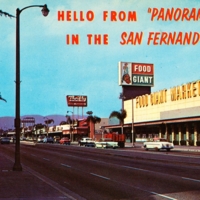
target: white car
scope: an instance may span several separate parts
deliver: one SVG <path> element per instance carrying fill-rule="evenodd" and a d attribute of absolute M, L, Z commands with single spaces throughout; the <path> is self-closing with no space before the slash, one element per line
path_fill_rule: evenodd
<path fill-rule="evenodd" d="M 114 149 L 119 147 L 118 144 L 118 142 L 111 141 L 113 140 L 110 138 L 102 138 L 98 141 L 100 142 L 95 142 L 95 147 L 98 148 L 113 148 Z"/>
<path fill-rule="evenodd" d="M 163 138 L 150 138 L 149 140 L 143 143 L 143 148 L 144 146 L 145 150 L 154 149 L 158 151 L 162 149 L 164 149 L 168 151 L 169 151 L 174 148 L 174 144 L 167 141 L 167 139 Z"/>

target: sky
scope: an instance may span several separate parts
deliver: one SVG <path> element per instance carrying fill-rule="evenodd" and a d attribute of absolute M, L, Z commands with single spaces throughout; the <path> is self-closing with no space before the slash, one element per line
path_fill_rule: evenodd
<path fill-rule="evenodd" d="M 174 32 L 178 33 L 183 32 L 198 32 L 200 19 L 194 21 L 192 17 L 182 20 L 162 20 L 167 10 L 174 8 L 177 12 L 182 12 L 186 7 L 189 11 L 188 16 L 195 15 L 194 8 L 196 8 L 196 16 L 200 5 L 199 0 L 170 0 L 166 1 L 162 0 L 125 0 L 103 0 L 99 1 L 95 0 L 60 0 L 56 1 L 48 0 L 43 1 L 39 0 L 0 0 L 0 9 L 16 17 L 16 8 L 22 9 L 27 6 L 34 5 L 42 5 L 47 4 L 50 11 L 48 16 L 44 17 L 41 12 L 41 8 L 37 7 L 30 8 L 23 10 L 20 15 L 20 78 L 21 82 L 20 87 L 21 90 L 20 115 L 33 115 L 38 114 L 44 116 L 57 114 L 62 115 L 66 115 L 68 111 L 73 111 L 73 107 L 68 107 L 66 100 L 66 95 L 86 95 L 88 98 L 88 105 L 83 109 L 84 114 L 88 111 L 93 111 L 93 114 L 102 118 L 108 118 L 111 112 L 115 110 L 119 111 L 122 105 L 119 96 L 122 91 L 122 87 L 118 83 L 118 62 L 122 61 L 127 62 L 146 63 L 150 63 L 154 65 L 154 86 L 150 89 L 153 92 L 194 81 L 199 79 L 199 67 L 200 63 L 199 54 L 199 44 L 168 44 L 156 45 L 152 42 L 148 45 L 148 37 L 150 32 L 167 33 Z M 16 64 L 16 18 L 10 18 L 3 15 L 0 18 L 0 93 L 8 102 L 0 101 L 0 117 L 9 116 L 15 116 L 15 84 L 16 74 L 15 70 Z M 120 43 L 122 40 L 121 36 L 123 32 L 130 33 L 143 32 L 143 38 L 140 44 L 130 44 L 123 45 Z M 126 13 L 126 17 L 131 10 L 136 12 L 137 20 L 129 22 L 127 16 L 125 21 L 121 21 L 118 16 L 120 12 Z M 94 44 L 94 35 L 108 35 L 108 41 L 100 45 Z M 79 35 L 79 44 L 66 44 L 66 35 Z M 71 21 L 65 17 L 64 21 L 58 21 L 58 11 L 71 12 Z M 117 14 L 117 21 L 111 21 L 110 12 L 114 10 Z M 106 21 L 103 20 L 103 12 L 107 10 L 108 16 Z M 88 44 L 88 34 L 92 34 L 92 44 Z M 158 14 L 151 20 L 153 13 L 157 8 Z M 81 109 L 74 108 L 75 114 L 82 112 Z M 74 21 L 74 12 L 79 21 Z M 80 12 L 85 21 L 81 21 Z M 92 22 L 87 16 L 93 16 Z M 128 37 L 124 39 L 127 41 Z"/>

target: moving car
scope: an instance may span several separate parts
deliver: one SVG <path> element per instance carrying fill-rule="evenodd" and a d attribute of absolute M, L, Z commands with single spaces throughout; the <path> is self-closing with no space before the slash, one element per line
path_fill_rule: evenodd
<path fill-rule="evenodd" d="M 52 137 L 44 137 L 43 139 L 43 143 L 54 143 L 54 141 Z"/>
<path fill-rule="evenodd" d="M 114 142 L 111 138 L 102 138 L 97 142 L 95 142 L 95 147 L 98 148 L 111 148 L 115 149 L 119 147 L 118 144 L 118 142 Z"/>
<path fill-rule="evenodd" d="M 162 149 L 164 149 L 168 151 L 169 151 L 174 148 L 174 144 L 167 141 L 167 139 L 163 138 L 150 138 L 149 140 L 143 143 L 143 148 L 144 146 L 145 150 L 154 149 L 158 151 Z"/>
<path fill-rule="evenodd" d="M 71 140 L 67 137 L 62 137 L 64 138 L 60 138 L 62 139 L 58 142 L 61 144 L 70 145 L 71 144 Z"/>
<path fill-rule="evenodd" d="M 0 143 L 3 144 L 10 144 L 10 138 L 8 137 L 1 137 L 0 139 Z"/>
<path fill-rule="evenodd" d="M 95 147 L 95 142 L 92 138 L 86 137 L 85 137 L 80 140 L 79 141 L 79 146 L 84 146 L 89 147 L 92 146 L 90 147 Z"/>

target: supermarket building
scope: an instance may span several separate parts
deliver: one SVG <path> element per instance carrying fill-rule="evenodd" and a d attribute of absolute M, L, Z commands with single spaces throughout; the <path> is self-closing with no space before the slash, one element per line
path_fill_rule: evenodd
<path fill-rule="evenodd" d="M 137 78 L 137 80 L 142 80 L 142 86 L 133 84 L 130 86 L 121 84 L 122 86 L 122 93 L 124 98 L 122 98 L 122 109 L 125 109 L 127 112 L 127 116 L 124 120 L 124 128 L 123 132 L 126 136 L 127 141 L 132 141 L 133 136 L 136 141 L 144 141 L 148 138 L 157 137 L 161 137 L 166 138 L 170 141 L 177 145 L 189 145 L 200 146 L 200 80 L 194 81 L 177 86 L 175 86 L 169 89 L 164 89 L 157 92 L 151 93 L 151 87 L 153 85 L 144 84 L 145 79 Z M 127 63 L 131 66 L 128 68 L 132 69 L 132 75 L 130 72 L 130 76 L 132 77 L 132 83 L 134 82 L 134 76 L 140 76 L 140 74 L 134 74 L 134 63 Z M 112 128 L 113 131 L 120 131 L 119 125 L 117 126 L 110 126 L 107 128 Z M 122 70 L 124 62 L 119 64 L 121 65 L 120 70 Z M 144 73 L 141 76 L 143 77 L 148 75 Z M 153 64 L 152 67 L 152 71 L 151 75 L 153 76 Z M 154 77 L 151 78 L 153 81 Z M 119 75 L 122 76 L 122 73 Z"/>

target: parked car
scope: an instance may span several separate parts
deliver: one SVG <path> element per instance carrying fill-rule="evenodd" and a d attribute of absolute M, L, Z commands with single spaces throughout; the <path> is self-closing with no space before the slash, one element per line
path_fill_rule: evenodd
<path fill-rule="evenodd" d="M 54 143 L 59 143 L 60 139 L 61 139 L 60 136 L 54 136 Z"/>
<path fill-rule="evenodd" d="M 20 138 L 21 141 L 26 140 L 26 137 L 23 136 L 21 137 Z"/>
<path fill-rule="evenodd" d="M 87 137 L 83 137 L 80 141 L 79 139 L 79 146 L 89 146 L 87 147 L 91 146 L 95 146 L 95 141 L 91 138 Z"/>
<path fill-rule="evenodd" d="M 44 137 L 43 139 L 43 143 L 54 143 L 54 141 L 52 137 Z"/>
<path fill-rule="evenodd" d="M 0 143 L 3 144 L 10 144 L 10 138 L 8 137 L 1 137 L 0 139 Z"/>
<path fill-rule="evenodd" d="M 37 139 L 37 141 L 38 143 L 43 142 L 44 136 L 39 136 Z"/>
<path fill-rule="evenodd" d="M 162 149 L 164 149 L 168 151 L 169 151 L 174 148 L 174 144 L 167 141 L 167 139 L 163 138 L 150 138 L 149 140 L 143 143 L 143 148 L 144 146 L 145 150 L 154 149 L 158 151 Z"/>
<path fill-rule="evenodd" d="M 67 137 L 62 137 L 64 138 L 60 138 L 62 139 L 58 142 L 61 144 L 70 145 L 71 144 L 71 140 Z"/>
<path fill-rule="evenodd" d="M 95 147 L 98 148 L 111 148 L 115 149 L 119 147 L 118 144 L 118 142 L 114 142 L 111 138 L 102 138 L 97 142 L 95 142 Z"/>

